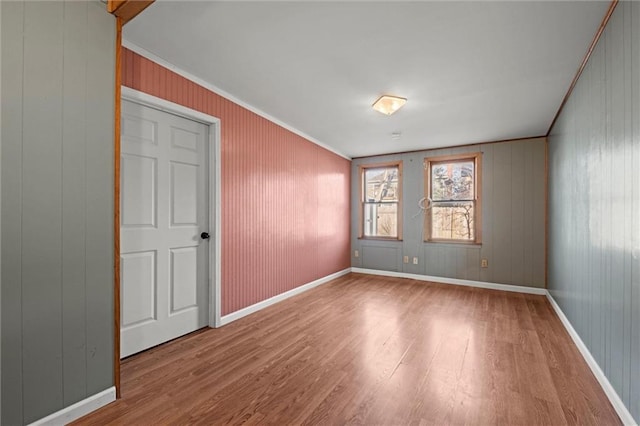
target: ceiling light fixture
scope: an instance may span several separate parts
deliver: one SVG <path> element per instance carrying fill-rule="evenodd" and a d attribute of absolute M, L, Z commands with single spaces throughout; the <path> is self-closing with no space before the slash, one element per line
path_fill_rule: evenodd
<path fill-rule="evenodd" d="M 379 98 L 373 103 L 372 108 L 377 111 L 386 115 L 390 115 L 394 113 L 399 109 L 406 103 L 407 99 L 399 97 L 388 95 L 384 95 Z"/>

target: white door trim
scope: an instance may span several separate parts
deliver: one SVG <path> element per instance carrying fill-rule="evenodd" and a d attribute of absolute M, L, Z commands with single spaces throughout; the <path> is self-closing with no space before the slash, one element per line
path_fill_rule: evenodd
<path fill-rule="evenodd" d="M 215 117 L 154 96 L 123 86 L 120 91 L 122 99 L 150 107 L 205 124 L 209 127 L 209 229 L 213 230 L 213 241 L 210 241 L 209 260 L 209 270 L 208 285 L 210 298 L 208 302 L 209 310 L 209 326 L 216 328 L 221 326 L 221 188 L 220 119 Z"/>

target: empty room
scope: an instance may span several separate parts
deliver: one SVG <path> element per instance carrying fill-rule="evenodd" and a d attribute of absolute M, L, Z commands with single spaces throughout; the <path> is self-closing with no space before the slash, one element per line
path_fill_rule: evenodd
<path fill-rule="evenodd" d="M 160 425 L 169 424 L 346 425 L 637 425 L 640 418 L 640 3 L 631 1 L 338 1 L 0 0 L 0 425 Z"/>

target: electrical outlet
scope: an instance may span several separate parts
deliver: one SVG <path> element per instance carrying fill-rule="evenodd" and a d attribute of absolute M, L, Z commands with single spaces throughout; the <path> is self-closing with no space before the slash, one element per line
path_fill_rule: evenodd
<path fill-rule="evenodd" d="M 404 256 L 403 259 L 403 263 L 408 264 L 409 262 L 409 256 Z"/>
<path fill-rule="evenodd" d="M 488 268 L 488 260 L 486 259 L 482 259 L 481 262 L 481 268 Z"/>
<path fill-rule="evenodd" d="M 359 257 L 359 250 L 355 250 L 354 253 L 354 257 L 357 258 Z"/>
<path fill-rule="evenodd" d="M 416 265 L 418 264 L 418 257 L 413 257 L 413 264 Z"/>

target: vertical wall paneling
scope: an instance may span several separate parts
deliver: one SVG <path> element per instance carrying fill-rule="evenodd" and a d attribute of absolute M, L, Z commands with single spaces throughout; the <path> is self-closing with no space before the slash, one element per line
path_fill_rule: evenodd
<path fill-rule="evenodd" d="M 359 177 L 357 171 L 359 164 L 403 160 L 403 207 L 404 240 L 400 242 L 358 239 L 358 215 L 359 201 L 356 196 L 352 198 L 352 224 L 351 239 L 352 249 L 361 251 L 359 259 L 352 256 L 352 266 L 443 277 L 539 287 L 544 287 L 544 282 L 545 138 L 522 140 L 355 159 L 352 166 L 352 194 L 358 194 Z M 425 157 L 478 152 L 482 152 L 482 245 L 435 243 L 425 243 L 423 230 L 424 216 L 417 203 L 424 195 L 423 161 Z M 419 257 L 419 265 L 402 263 L 402 256 Z M 481 259 L 488 259 L 489 268 L 480 268 Z"/>
<path fill-rule="evenodd" d="M 640 321 L 640 215 L 633 213 L 631 231 L 631 277 L 630 296 L 631 312 L 628 321 L 630 325 L 630 392 L 628 409 L 634 414 L 636 419 L 640 421 L 640 327 L 636 326 Z M 640 144 L 638 140 L 640 136 L 640 43 L 632 42 L 630 46 L 631 52 L 630 64 L 631 86 L 632 148 L 631 153 L 634 166 L 640 164 Z M 640 212 L 640 172 L 631 175 L 631 208 L 632 212 Z M 631 40 L 640 40 L 640 5 L 631 2 Z"/>
<path fill-rule="evenodd" d="M 63 93 L 62 118 L 62 247 L 62 292 L 63 350 L 63 370 L 64 378 L 63 399 L 64 405 L 70 405 L 84 398 L 86 394 L 86 371 L 73 366 L 87 364 L 86 352 L 74 349 L 86 347 L 86 338 L 85 329 L 87 325 L 84 301 L 86 297 L 85 282 L 86 267 L 85 246 L 86 233 L 85 210 L 85 182 L 86 178 L 85 153 L 85 136 L 87 132 L 85 107 L 76 100 L 86 97 L 87 77 L 83 68 L 66 66 L 64 70 L 62 87 L 66 88 Z M 78 34 L 88 34 L 87 16 L 89 4 L 85 2 L 64 3 L 64 13 L 65 21 L 63 41 L 65 47 L 62 58 L 63 64 L 77 64 L 83 61 L 88 49 L 88 41 L 86 37 L 77 37 Z"/>
<path fill-rule="evenodd" d="M 500 283 L 508 282 L 512 272 L 512 266 L 511 259 L 514 252 L 512 248 L 513 237 L 512 218 L 512 188 L 513 184 L 512 175 L 512 144 L 507 144 L 494 145 L 494 154 L 493 163 L 494 171 L 492 184 L 494 191 L 492 200 L 493 204 L 493 211 L 492 216 L 494 227 L 493 245 L 494 244 L 493 258 L 490 262 L 493 269 L 493 275 L 495 282 Z"/>
<path fill-rule="evenodd" d="M 22 155 L 21 144 L 11 141 L 22 141 L 23 69 L 23 36 L 24 2 L 2 2 L 1 50 L 2 62 L 2 131 L 1 179 L 2 237 L 1 241 L 2 269 L 1 325 L 2 347 L 1 365 L 2 393 L 2 417 L 0 423 L 13 424 L 22 424 L 23 401 L 22 396 L 22 298 L 21 293 L 22 271 L 20 255 L 22 251 L 20 234 L 22 211 L 22 177 L 21 173 Z"/>
<path fill-rule="evenodd" d="M 86 164 L 91 166 L 87 167 L 86 182 L 86 269 L 87 285 L 86 306 L 88 319 L 87 324 L 87 391 L 90 396 L 105 389 L 105 384 L 113 384 L 113 284 L 113 225 L 114 123 L 114 102 L 115 20 L 104 14 L 104 4 L 90 3 L 87 19 L 89 29 L 88 38 L 90 46 L 87 57 L 87 127 L 92 130 L 87 133 L 86 146 Z"/>
<path fill-rule="evenodd" d="M 401 271 L 400 265 L 402 264 L 402 251 L 397 247 L 389 246 L 375 242 L 368 244 L 363 244 L 361 247 L 362 265 L 364 268 L 375 269 L 380 269 L 392 271 Z"/>
<path fill-rule="evenodd" d="M 403 249 L 400 252 L 401 257 L 398 265 L 403 265 L 400 270 L 410 273 L 419 273 L 425 260 L 424 243 L 423 245 L 424 235 L 422 232 L 418 233 L 412 233 L 402 232 L 403 243 L 402 244 Z M 415 199 L 411 199 L 406 201 L 403 200 L 403 211 L 408 213 L 404 216 L 408 222 L 403 222 L 404 227 L 413 225 L 424 222 L 424 217 Z M 423 160 L 410 158 L 409 161 L 402 162 L 402 176 L 420 176 L 424 166 Z M 402 183 L 402 188 L 405 193 L 418 193 L 422 190 L 424 179 L 415 180 L 403 178 Z M 404 255 L 410 256 L 411 260 L 408 264 L 402 264 L 401 259 Z M 419 261 L 419 265 L 414 265 L 412 261 L 412 257 L 418 257 Z"/>
<path fill-rule="evenodd" d="M 221 122 L 222 216 L 222 315 L 228 314 L 349 267 L 350 236 L 350 161 L 336 155 L 149 60 L 127 49 L 122 50 L 122 71 L 123 85 L 219 118 Z"/>
<path fill-rule="evenodd" d="M 2 276 L 0 271 L 0 335 L 1 337 L 2 331 L 2 309 L 1 296 L 2 280 Z M 2 55 L 0 55 L 0 99 L 2 99 Z M 0 337 L 0 383 L 1 383 L 2 373 L 2 340 Z M 2 167 L 0 160 L 0 230 L 1 228 L 1 196 L 2 178 L 1 180 L 2 172 L 1 173 Z M 2 418 L 2 387 L 0 384 L 0 422 Z M 2 9 L 0 6 L 0 38 L 2 33 Z M 2 103 L 0 100 L 0 129 L 2 129 Z M 2 133 L 0 130 L 0 157 L 2 150 Z M 2 252 L 0 242 L 0 270 L 1 272 L 1 261 L 2 257 L 1 252 Z M 0 50 L 2 50 L 1 41 L 0 39 Z"/>
<path fill-rule="evenodd" d="M 530 241 L 534 239 L 533 212 L 533 204 L 528 196 L 522 196 L 522 214 L 519 219 L 522 227 L 522 233 L 520 234 L 524 240 Z M 534 175 L 533 156 L 536 151 L 531 146 L 527 146 L 522 151 L 522 168 L 523 172 L 520 189 L 524 193 L 526 188 L 538 177 Z M 533 262 L 526 262 L 526 259 L 531 258 L 534 254 L 532 246 L 527 244 L 523 246 L 521 251 L 522 261 L 521 268 L 523 271 L 522 278 L 526 276 L 533 277 Z M 528 285 L 532 284 L 523 280 Z M 545 197 L 543 193 L 542 197 Z"/>
<path fill-rule="evenodd" d="M 525 199 L 529 196 L 524 185 L 525 183 L 525 162 L 528 145 L 519 150 L 512 150 L 511 155 L 511 192 L 510 196 L 511 206 L 510 212 L 511 224 L 511 230 L 509 231 L 511 252 L 511 260 L 510 264 L 511 270 L 509 275 L 514 282 L 526 283 L 524 278 L 525 274 L 525 244 L 520 244 L 518 240 L 525 238 Z M 513 172 L 519 170 L 523 173 Z"/>
<path fill-rule="evenodd" d="M 525 198 L 526 205 L 525 209 L 529 212 L 530 222 L 525 222 L 525 226 L 530 226 L 531 240 L 526 232 L 523 239 L 532 243 L 527 246 L 531 257 L 525 257 L 525 270 L 530 272 L 530 279 L 526 284 L 535 286 L 539 283 L 546 283 L 546 234 L 545 230 L 546 220 L 546 212 L 544 205 L 546 198 L 546 188 L 547 184 L 546 173 L 546 149 L 538 149 L 534 146 L 529 146 L 527 160 L 528 167 L 525 171 L 526 175 L 525 180 L 526 186 L 525 190 L 531 195 Z M 542 210 L 539 204 L 540 200 L 543 200 Z M 532 259 L 529 261 L 530 269 L 526 266 L 528 262 L 527 259 Z"/>
<path fill-rule="evenodd" d="M 318 225 L 317 229 L 318 237 L 318 257 L 317 257 L 319 276 L 325 276 L 335 272 L 333 265 L 345 266 L 345 259 L 347 259 L 347 268 L 350 248 L 350 220 L 349 216 L 350 208 L 350 183 L 349 174 L 344 174 L 344 168 L 342 173 L 332 172 L 317 173 L 318 185 L 318 196 L 317 205 Z M 318 147 L 318 171 L 332 170 L 336 161 L 334 154 Z M 338 233 L 329 231 L 336 225 L 341 227 Z M 335 197 L 335 188 L 340 188 L 341 197 Z M 337 237 L 339 241 L 335 242 Z"/>
<path fill-rule="evenodd" d="M 62 390 L 62 310 L 61 287 L 62 269 L 59 246 L 62 239 L 62 165 L 60 160 L 62 155 L 62 123 L 59 115 L 50 112 L 62 110 L 63 42 L 63 20 L 64 4 L 57 2 L 25 2 L 24 44 L 24 96 L 23 113 L 29 124 L 23 127 L 22 148 L 23 152 L 22 173 L 23 184 L 22 241 L 23 354 L 24 420 L 28 422 L 35 421 L 44 414 L 55 412 L 63 405 Z M 44 352 L 51 355 L 43 358 Z"/>
<path fill-rule="evenodd" d="M 2 307 L 2 424 L 25 424 L 38 420 L 112 386 L 113 306 L 112 270 L 113 266 L 112 193 L 113 82 L 114 21 L 101 2 L 26 2 L 2 2 L 2 116 Z"/>
<path fill-rule="evenodd" d="M 495 148 L 492 143 L 482 147 L 483 157 L 482 156 L 483 166 L 483 179 L 484 185 L 482 195 L 484 199 L 483 205 L 485 209 L 485 214 L 483 214 L 483 234 L 482 245 L 480 249 L 480 259 L 485 259 L 490 260 L 489 268 L 479 268 L 480 281 L 490 282 L 493 278 L 492 270 L 495 259 L 493 256 L 494 239 L 494 216 L 488 213 L 489 206 L 494 206 L 493 202 L 495 195 L 493 183 L 494 179 L 494 166 L 495 158 L 494 154 Z"/>
<path fill-rule="evenodd" d="M 606 48 L 611 66 L 607 68 L 608 75 L 607 82 L 611 84 L 610 89 L 610 120 L 608 129 L 611 146 L 611 172 L 610 201 L 609 205 L 611 212 L 609 219 L 611 223 L 610 232 L 610 237 L 614 250 L 610 250 L 610 300 L 611 312 L 610 335 L 611 339 L 608 353 L 609 378 L 614 388 L 619 389 L 620 396 L 624 396 L 622 373 L 622 367 L 623 343 L 622 339 L 623 323 L 622 309 L 623 305 L 623 265 L 624 235 L 625 231 L 623 227 L 625 178 L 624 171 L 624 126 L 624 111 L 625 105 L 624 80 L 625 76 L 623 51 L 625 41 L 624 22 L 624 1 L 618 12 L 613 14 L 606 30 L 608 34 Z M 577 97 L 575 106 L 576 114 L 576 131 L 578 126 L 582 129 L 582 124 L 578 118 L 583 116 L 580 110 Z M 574 228 L 583 222 L 578 218 L 574 223 Z M 576 138 L 575 150 L 580 149 L 576 146 L 583 140 Z M 583 323 L 583 318 L 578 314 L 577 323 Z M 585 246 L 579 246 L 578 250 L 583 250 Z"/>
<path fill-rule="evenodd" d="M 633 238 L 626 238 L 622 235 L 624 246 L 621 254 L 623 266 L 622 283 L 630 283 L 626 285 L 621 285 L 623 302 L 622 311 L 623 324 L 620 337 L 623 343 L 623 354 L 628 354 L 622 360 L 623 399 L 630 401 L 631 383 L 631 332 L 632 326 L 631 317 L 632 313 L 631 294 L 631 279 L 633 260 L 632 248 L 633 244 Z M 633 193 L 633 176 L 636 165 L 632 162 L 633 158 L 633 124 L 634 116 L 632 112 L 632 72 L 626 62 L 630 62 L 629 59 L 625 59 L 625 68 L 623 90 L 625 103 L 624 108 L 624 137 L 622 157 L 624 164 L 623 179 L 624 183 L 623 198 L 625 193 Z M 631 2 L 622 3 L 624 14 L 624 42 L 622 56 L 626 58 L 632 58 L 632 44 L 635 44 L 632 37 L 631 25 L 632 19 Z M 637 211 L 627 208 L 622 211 L 624 227 L 623 233 L 633 229 L 632 222 L 634 216 L 638 216 Z"/>
<path fill-rule="evenodd" d="M 636 421 L 640 419 L 640 325 L 638 315 L 640 308 L 640 231 L 639 227 L 640 173 L 639 165 L 640 127 L 640 78 L 638 74 L 640 59 L 640 6 L 634 2 L 620 2 L 615 9 L 583 72 L 549 136 L 549 290 Z"/>

